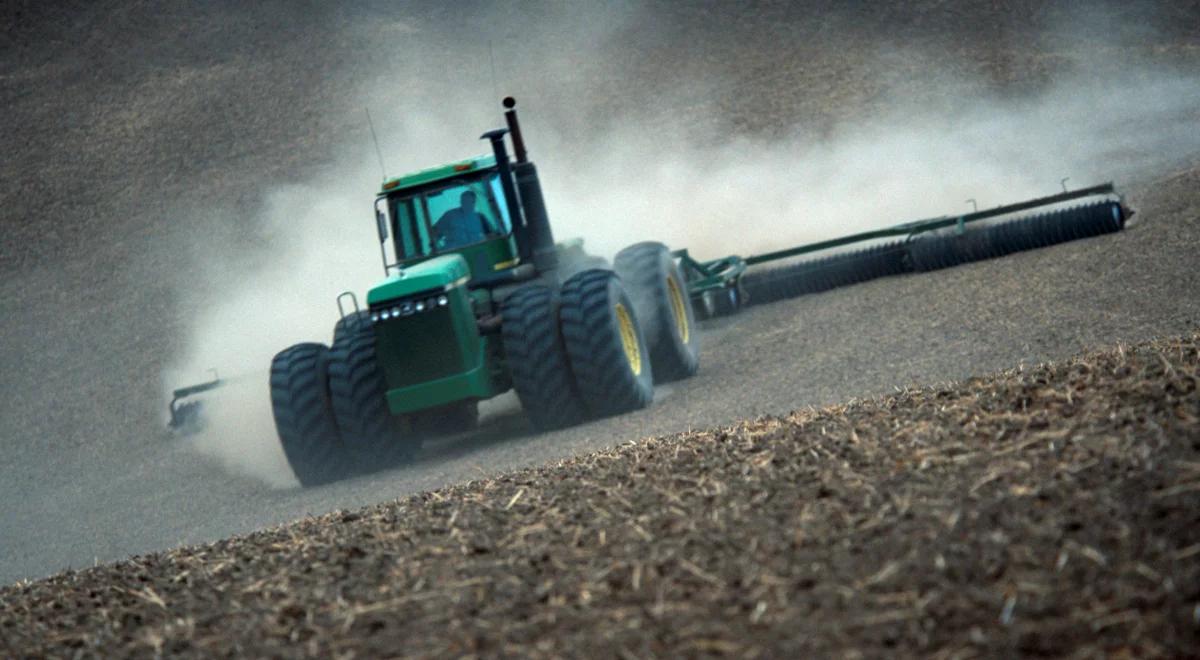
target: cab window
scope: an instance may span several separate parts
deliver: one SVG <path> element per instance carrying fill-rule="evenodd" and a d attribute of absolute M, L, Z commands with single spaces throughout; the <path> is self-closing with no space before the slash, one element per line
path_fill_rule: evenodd
<path fill-rule="evenodd" d="M 455 179 L 417 192 L 394 197 L 393 204 L 394 231 L 397 251 L 401 259 L 410 259 L 458 249 L 511 233 L 511 223 L 497 172 L 492 172 L 484 176 L 471 179 Z"/>
<path fill-rule="evenodd" d="M 424 207 L 420 197 L 410 197 L 397 200 L 393 216 L 396 223 L 395 231 L 397 248 L 400 258 L 405 259 L 428 254 L 431 250 L 431 242 L 428 232 L 428 226 Z"/>

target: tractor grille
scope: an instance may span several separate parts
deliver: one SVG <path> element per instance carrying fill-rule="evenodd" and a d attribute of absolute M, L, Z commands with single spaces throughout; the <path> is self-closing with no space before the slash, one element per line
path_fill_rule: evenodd
<path fill-rule="evenodd" d="M 384 322 L 429 312 L 448 306 L 450 301 L 447 293 L 439 289 L 435 289 L 409 296 L 369 306 L 370 317 L 373 323 Z"/>
<path fill-rule="evenodd" d="M 428 383 L 465 372 L 475 366 L 471 344 L 478 340 L 475 334 L 475 323 L 465 296 L 465 289 L 458 288 L 447 291 L 442 289 L 429 290 L 368 307 L 376 331 L 378 360 L 390 390 Z"/>

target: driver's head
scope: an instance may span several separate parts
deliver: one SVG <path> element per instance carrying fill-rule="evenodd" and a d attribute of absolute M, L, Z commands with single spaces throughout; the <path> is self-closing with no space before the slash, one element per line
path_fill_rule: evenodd
<path fill-rule="evenodd" d="M 467 191 L 461 194 L 460 200 L 461 208 L 465 210 L 472 210 L 475 208 L 476 194 L 471 191 Z"/>

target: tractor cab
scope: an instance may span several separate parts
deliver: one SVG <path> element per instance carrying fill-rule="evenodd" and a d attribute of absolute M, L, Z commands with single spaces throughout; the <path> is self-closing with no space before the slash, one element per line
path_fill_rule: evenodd
<path fill-rule="evenodd" d="M 489 291 L 501 285 L 522 283 L 538 277 L 557 283 L 558 252 L 547 215 L 536 167 L 528 158 L 515 110 L 515 102 L 510 96 L 504 100 L 507 127 L 491 130 L 480 136 L 490 142 L 493 153 L 423 170 L 385 181 L 376 202 L 376 217 L 383 262 L 388 281 L 372 290 L 367 299 L 373 305 L 410 288 L 398 283 L 410 272 L 418 280 L 422 273 L 437 271 L 442 275 L 461 269 L 469 271 L 468 279 L 454 284 L 479 293 L 486 308 L 492 303 Z M 505 136 L 511 137 L 514 149 L 512 160 L 507 151 Z"/>
<path fill-rule="evenodd" d="M 462 256 L 470 269 L 472 286 L 481 286 L 495 280 L 511 279 L 506 272 L 519 264 L 517 242 L 514 235 L 510 201 L 506 195 L 495 156 L 486 155 L 387 180 L 375 204 L 386 270 L 403 269 L 442 255 L 455 254 Z"/>

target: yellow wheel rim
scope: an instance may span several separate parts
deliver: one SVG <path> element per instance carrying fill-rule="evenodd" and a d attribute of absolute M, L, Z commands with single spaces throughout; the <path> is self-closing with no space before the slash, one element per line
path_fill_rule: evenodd
<path fill-rule="evenodd" d="M 677 330 L 683 343 L 688 343 L 690 335 L 690 330 L 688 322 L 685 304 L 682 293 L 678 284 L 674 277 L 667 277 L 668 292 Z"/>
<path fill-rule="evenodd" d="M 640 375 L 642 370 L 641 352 L 633 320 L 625 306 L 619 302 L 614 306 L 618 322 L 622 345 L 630 367 L 635 376 Z"/>

